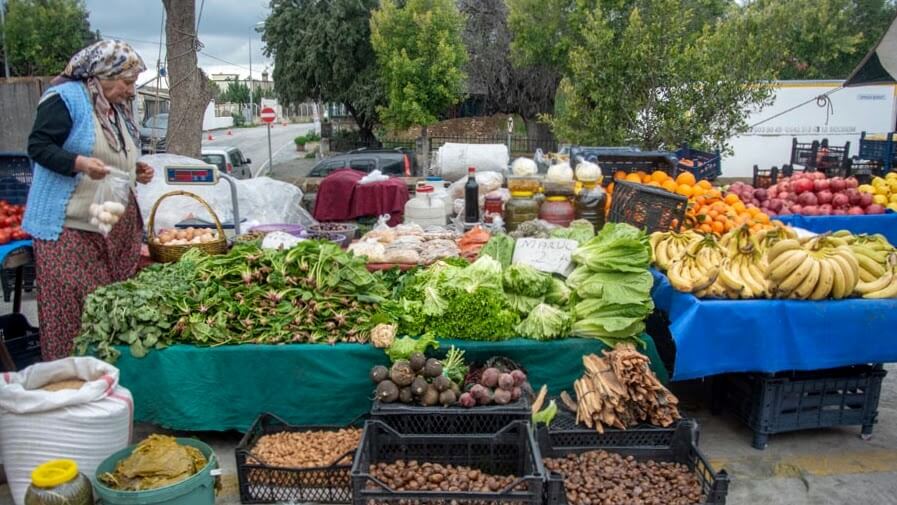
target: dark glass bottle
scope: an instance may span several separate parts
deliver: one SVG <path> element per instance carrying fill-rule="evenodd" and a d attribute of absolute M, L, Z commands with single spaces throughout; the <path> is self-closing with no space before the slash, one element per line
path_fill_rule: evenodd
<path fill-rule="evenodd" d="M 475 167 L 468 167 L 468 179 L 465 186 L 465 223 L 475 223 L 479 222 L 479 191 L 478 184 L 476 180 L 475 171 Z"/>

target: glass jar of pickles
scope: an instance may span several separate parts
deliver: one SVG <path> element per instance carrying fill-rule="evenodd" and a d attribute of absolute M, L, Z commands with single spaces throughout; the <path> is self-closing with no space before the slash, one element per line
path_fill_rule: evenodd
<path fill-rule="evenodd" d="M 506 206 L 505 213 L 505 221 L 508 231 L 514 231 L 521 223 L 537 219 L 539 214 L 539 204 L 533 197 L 533 192 L 529 191 L 516 191 L 512 193 L 512 197 Z"/>

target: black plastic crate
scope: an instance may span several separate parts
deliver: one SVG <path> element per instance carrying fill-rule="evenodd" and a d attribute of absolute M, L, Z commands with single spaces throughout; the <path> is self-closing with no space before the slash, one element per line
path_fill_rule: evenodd
<path fill-rule="evenodd" d="M 619 146 L 571 146 L 569 155 L 571 167 L 575 168 L 580 160 L 587 161 L 598 164 L 600 164 L 599 157 L 612 155 L 622 153 L 637 153 L 642 151 L 639 147 Z"/>
<path fill-rule="evenodd" d="M 545 477 L 538 446 L 533 437 L 531 426 L 528 422 L 516 421 L 494 433 L 484 434 L 449 435 L 401 434 L 381 421 L 372 420 L 367 422 L 352 468 L 353 503 L 357 505 L 385 504 L 396 505 L 408 505 L 422 503 L 447 505 L 515 503 L 536 505 L 542 503 Z M 380 463 L 392 463 L 401 460 L 470 467 L 488 474 L 514 475 L 517 479 L 506 488 L 496 492 L 404 491 L 393 489 L 371 475 L 370 467 Z"/>
<path fill-rule="evenodd" d="M 779 168 L 775 166 L 769 169 L 760 169 L 756 163 L 753 167 L 752 186 L 755 188 L 767 188 L 777 183 L 779 172 Z"/>
<path fill-rule="evenodd" d="M 825 370 L 771 374 L 748 373 L 723 375 L 714 385 L 714 402 L 718 411 L 721 405 L 732 411 L 754 431 L 752 447 L 762 450 L 766 447 L 769 435 L 792 431 L 840 426 L 861 426 L 862 437 L 870 436 L 877 419 L 882 380 L 887 373 L 881 365 L 859 365 Z"/>
<path fill-rule="evenodd" d="M 722 174 L 721 163 L 721 156 L 718 150 L 712 153 L 693 149 L 684 143 L 675 153 L 678 160 L 678 170 L 691 172 L 695 176 L 696 180 L 714 180 Z M 686 159 L 690 160 L 693 164 L 686 164 L 682 162 Z"/>
<path fill-rule="evenodd" d="M 40 336 L 38 328 L 31 326 L 26 316 L 20 313 L 11 313 L 0 317 L 0 336 L 3 340 L 18 371 L 33 364 L 41 361 Z"/>
<path fill-rule="evenodd" d="M 665 172 L 674 177 L 678 174 L 677 159 L 672 153 L 664 151 L 631 151 L 622 149 L 618 150 L 609 150 L 609 148 L 594 148 L 598 150 L 583 158 L 599 164 L 603 175 L 609 179 L 605 182 L 610 182 L 615 172 L 620 171 L 630 173 L 641 171 L 648 173 L 658 170 Z M 571 159 L 573 159 L 572 153 L 575 148 L 571 148 Z"/>
<path fill-rule="evenodd" d="M 253 463 L 249 461 L 252 449 L 263 435 L 285 432 L 324 431 L 335 431 L 346 427 L 323 426 L 315 427 L 300 427 L 291 425 L 273 414 L 263 413 L 253 424 L 241 440 L 235 451 L 241 503 L 250 504 L 290 502 L 303 503 L 322 503 L 327 504 L 348 503 L 352 501 L 351 467 L 354 451 L 347 452 L 327 467 L 289 468 L 270 466 L 263 463 Z"/>
<path fill-rule="evenodd" d="M 651 233 L 657 231 L 667 231 L 679 228 L 683 223 L 688 200 L 685 196 L 669 192 L 661 188 L 619 180 L 615 184 L 612 196 L 612 201 L 607 221 L 616 222 L 624 222 Z"/>
<path fill-rule="evenodd" d="M 697 424 L 694 420 L 683 420 L 669 428 L 641 426 L 625 430 L 607 429 L 603 434 L 584 426 L 576 425 L 574 416 L 562 409 L 549 428 L 541 427 L 538 432 L 539 449 L 544 458 L 559 458 L 588 451 L 601 450 L 626 456 L 631 456 L 641 461 L 673 462 L 685 465 L 696 474 L 704 493 L 704 505 L 725 505 L 730 478 L 724 470 L 715 472 L 704 455 L 698 450 L 699 432 Z M 548 476 L 544 503 L 552 505 L 567 505 L 563 476 L 553 473 Z"/>
<path fill-rule="evenodd" d="M 451 434 L 496 433 L 506 426 L 516 421 L 528 421 L 531 416 L 531 405 L 525 395 L 518 400 L 506 405 L 489 405 L 467 408 L 459 406 L 442 407 L 438 406 L 424 406 L 396 403 L 383 403 L 375 401 L 370 412 L 371 418 L 379 420 L 403 434 Z"/>
<path fill-rule="evenodd" d="M 26 154 L 20 153 L 0 153 L 0 200 L 4 200 L 11 204 L 22 205 L 26 203 L 28 193 L 32 180 L 33 168 L 31 160 Z"/>
<path fill-rule="evenodd" d="M 830 146 L 828 139 L 822 139 L 822 141 L 815 140 L 809 143 L 799 143 L 797 138 L 792 138 L 792 146 L 790 164 L 803 166 L 810 171 L 839 171 L 847 169 L 850 141 L 843 146 Z"/>
<path fill-rule="evenodd" d="M 895 149 L 895 139 L 897 139 L 897 133 L 891 132 L 875 136 L 883 138 L 869 138 L 864 130 L 861 134 L 858 158 L 868 160 L 879 161 L 882 165 L 885 172 L 889 171 L 897 165 L 897 149 Z"/>
<path fill-rule="evenodd" d="M 870 184 L 873 177 L 879 176 L 883 175 L 883 167 L 881 161 L 867 160 L 863 160 L 854 158 L 856 159 L 849 160 L 849 164 L 847 172 L 847 176 L 851 176 L 856 178 L 860 184 Z"/>

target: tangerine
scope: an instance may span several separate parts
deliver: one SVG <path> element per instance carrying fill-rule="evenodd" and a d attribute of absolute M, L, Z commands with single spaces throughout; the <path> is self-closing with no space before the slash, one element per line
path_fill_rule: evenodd
<path fill-rule="evenodd" d="M 700 181 L 696 184 L 706 190 L 710 190 L 714 188 L 713 187 L 711 183 L 707 180 L 702 180 Z"/>
<path fill-rule="evenodd" d="M 662 183 L 669 179 L 669 176 L 664 172 L 659 170 L 655 170 L 657 171 L 652 172 L 651 177 L 653 181 L 660 183 Z"/>
<path fill-rule="evenodd" d="M 678 186 L 675 181 L 671 179 L 667 179 L 662 183 L 662 187 L 668 191 L 672 192 L 676 192 L 676 190 Z"/>
<path fill-rule="evenodd" d="M 676 193 L 687 197 L 691 196 L 692 192 L 692 187 L 689 185 L 684 184 L 680 184 L 676 189 Z"/>
<path fill-rule="evenodd" d="M 630 182 L 639 183 L 643 182 L 640 176 L 636 173 L 630 173 L 625 176 L 624 180 Z"/>
<path fill-rule="evenodd" d="M 621 179 L 625 179 L 627 174 L 624 170 L 619 170 L 614 173 L 613 179 L 614 177 L 614 180 Z"/>
<path fill-rule="evenodd" d="M 722 234 L 725 229 L 725 227 L 723 223 L 718 221 L 714 221 L 711 223 L 711 227 L 714 233 L 718 234 Z"/>
<path fill-rule="evenodd" d="M 728 193 L 724 199 L 725 203 L 730 204 L 728 205 L 733 205 L 736 203 L 740 202 L 740 198 L 734 193 Z"/>

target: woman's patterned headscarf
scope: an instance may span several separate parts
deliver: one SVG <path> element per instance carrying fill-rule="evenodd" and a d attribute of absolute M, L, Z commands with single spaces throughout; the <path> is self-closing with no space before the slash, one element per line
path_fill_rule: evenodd
<path fill-rule="evenodd" d="M 110 146 L 117 151 L 121 151 L 124 147 L 110 118 L 110 112 L 113 108 L 119 112 L 119 116 L 124 118 L 128 131 L 134 139 L 135 144 L 139 145 L 139 131 L 133 117 L 132 104 L 116 105 L 110 104 L 103 95 L 99 80 L 136 79 L 146 68 L 144 62 L 134 49 L 125 42 L 117 40 L 102 40 L 82 49 L 72 57 L 57 81 L 79 80 L 84 81 L 90 93 L 96 116 Z"/>

